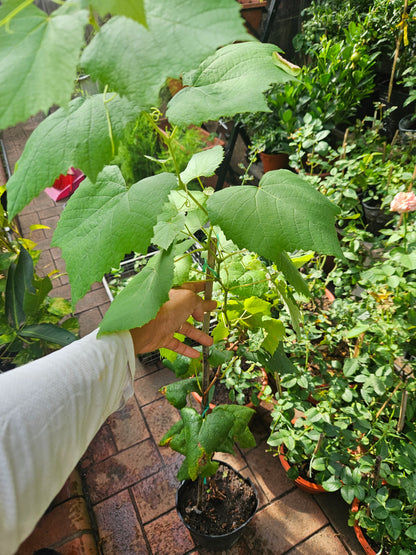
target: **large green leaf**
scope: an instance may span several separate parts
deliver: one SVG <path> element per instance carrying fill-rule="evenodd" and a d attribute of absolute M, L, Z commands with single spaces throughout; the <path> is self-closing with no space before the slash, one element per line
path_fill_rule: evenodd
<path fill-rule="evenodd" d="M 91 0 L 90 3 L 103 17 L 107 14 L 122 15 L 133 19 L 146 26 L 146 20 L 144 6 L 144 0 Z"/>
<path fill-rule="evenodd" d="M 26 119 L 40 111 L 46 112 L 53 104 L 67 104 L 73 90 L 79 56 L 84 40 L 84 28 L 88 21 L 88 11 L 79 9 L 78 5 L 67 3 L 49 15 L 32 5 L 18 12 L 9 23 L 0 27 L 0 129 L 4 129 Z M 7 4 L 0 7 L 0 20 L 4 19 L 10 11 Z"/>
<path fill-rule="evenodd" d="M 220 49 L 201 64 L 199 68 L 184 76 L 184 83 L 188 86 L 183 89 L 169 102 L 167 114 L 169 120 L 178 125 L 199 124 L 204 121 L 217 119 L 223 116 L 232 116 L 238 113 L 264 111 L 270 111 L 263 92 L 270 87 L 271 83 L 288 81 L 294 78 L 275 64 L 273 53 L 279 50 L 275 45 L 251 42 L 230 45 Z"/>
<path fill-rule="evenodd" d="M 65 346 L 78 339 L 74 334 L 67 330 L 50 323 L 41 323 L 32 325 L 26 326 L 19 331 L 19 336 L 35 339 L 41 339 L 61 346 Z"/>
<path fill-rule="evenodd" d="M 192 377 L 192 378 L 181 380 L 167 385 L 161 388 L 161 393 L 165 395 L 170 404 L 172 404 L 175 408 L 180 409 L 184 408 L 186 406 L 187 400 L 189 393 L 194 391 L 199 392 L 200 390 L 200 380 L 196 377 Z M 189 361 L 188 364 L 189 367 Z"/>
<path fill-rule="evenodd" d="M 183 0 L 145 0 L 145 10 L 148 30 L 131 19 L 120 17 L 114 17 L 102 28 L 85 50 L 80 63 L 93 78 L 109 85 L 111 89 L 129 97 L 143 110 L 157 105 L 159 91 L 167 77 L 179 77 L 182 73 L 193 68 L 220 46 L 238 40 L 247 40 L 249 36 L 244 28 L 242 20 L 239 16 L 239 4 L 233 0 Z"/>
<path fill-rule="evenodd" d="M 107 115 L 111 121 L 112 135 L 115 149 L 123 133 L 126 122 L 138 116 L 126 100 L 116 97 L 105 104 L 103 95 L 96 95 L 85 98 L 75 98 L 66 109 L 59 109 L 42 122 L 31 135 L 17 164 L 15 172 L 7 184 L 9 217 L 13 217 L 45 188 L 52 185 L 54 181 L 61 173 L 65 174 L 71 166 L 79 168 L 93 181 L 102 169 L 114 156 L 109 131 Z"/>
<path fill-rule="evenodd" d="M 208 177 L 214 175 L 216 169 L 218 168 L 222 161 L 224 156 L 224 149 L 220 146 L 217 145 L 209 149 L 204 150 L 193 155 L 186 168 L 180 175 L 181 180 L 186 184 L 195 179 L 202 176 Z"/>
<path fill-rule="evenodd" d="M 176 177 L 172 174 L 163 173 L 142 180 L 134 184 L 128 189 L 117 166 L 107 166 L 99 175 L 95 184 L 86 178 L 71 198 L 61 216 L 54 235 L 52 245 L 61 247 L 71 285 L 73 306 L 86 293 L 93 282 L 101 279 L 106 271 L 118 265 L 124 254 L 133 251 L 146 253 L 153 234 L 153 228 L 157 221 L 157 217 L 171 190 L 177 186 Z"/>
<path fill-rule="evenodd" d="M 161 251 L 150 259 L 145 268 L 140 271 L 116 297 L 110 306 L 100 326 L 100 333 L 104 333 L 130 329 L 142 326 L 154 318 L 162 304 L 168 300 L 168 294 L 173 281 L 174 251 L 171 249 L 167 251 Z"/>
<path fill-rule="evenodd" d="M 32 284 L 34 273 L 33 261 L 29 253 L 21 246 L 17 262 L 10 265 L 7 275 L 5 291 L 5 312 L 9 323 L 14 329 L 18 329 L 26 320 L 26 314 L 24 308 L 25 297 L 27 293 L 35 293 L 35 289 Z"/>
<path fill-rule="evenodd" d="M 333 254 L 342 256 L 334 225 L 335 217 L 339 212 L 339 208 L 329 201 L 311 185 L 289 170 L 278 170 L 266 173 L 260 181 L 259 187 L 231 187 L 215 193 L 208 199 L 207 206 L 212 223 L 221 227 L 227 237 L 241 248 L 246 248 L 278 263 L 282 251 L 293 251 L 297 249 L 312 250 L 325 254 Z"/>

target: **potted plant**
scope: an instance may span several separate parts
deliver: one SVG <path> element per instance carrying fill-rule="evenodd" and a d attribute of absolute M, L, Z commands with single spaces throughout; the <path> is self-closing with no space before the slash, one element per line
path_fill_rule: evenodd
<path fill-rule="evenodd" d="M 78 323 L 76 317 L 69 318 L 71 311 L 70 303 L 62 298 L 53 298 L 48 295 L 52 288 L 51 278 L 47 276 L 40 278 L 35 272 L 35 265 L 40 252 L 35 250 L 36 244 L 29 238 L 25 239 L 21 237 L 15 224 L 7 220 L 7 212 L 2 212 L 2 231 L 0 237 L 1 282 L 0 313 L 1 344 L 0 349 L 0 372 L 19 366 L 46 354 L 77 339 Z M 40 229 L 45 226 L 33 224 L 32 230 Z"/>
<path fill-rule="evenodd" d="M 406 145 L 414 142 L 416 135 L 416 113 L 413 111 L 399 120 L 399 129 L 402 143 Z M 409 90 L 409 94 L 403 105 L 404 107 L 415 104 L 416 98 L 416 74 L 414 70 L 413 64 L 404 71 L 402 77 L 403 77 L 402 84 Z"/>
<path fill-rule="evenodd" d="M 412 373 L 408 373 L 401 367 L 401 379 L 385 402 L 389 407 L 388 415 L 378 418 L 372 427 L 367 448 L 360 461 L 357 469 L 361 475 L 360 487 L 361 495 L 353 499 L 349 524 L 354 527 L 356 534 L 366 553 L 370 554 L 381 553 L 391 554 L 410 553 L 414 550 L 416 535 L 416 526 L 414 510 L 416 497 L 414 465 L 412 461 L 415 454 L 414 440 L 416 432 L 414 422 L 415 398 L 415 381 Z"/>
<path fill-rule="evenodd" d="M 96 29 L 96 34 L 78 60 L 82 39 L 71 61 L 105 84 L 103 93 L 73 100 L 47 117 L 30 137 L 16 171 L 8 183 L 8 207 L 14 214 L 46 185 L 45 181 L 60 174 L 63 164 L 80 168 L 87 177 L 71 197 L 58 223 L 53 242 L 62 249 L 71 286 L 73 304 L 112 267 L 116 267 L 127 252 L 146 253 L 151 243 L 161 249 L 113 300 L 100 326 L 100 334 L 141 326 L 154 317 L 168 296 L 169 289 L 188 280 L 191 252 L 196 249 L 203 257 L 210 283 L 215 282 L 223 294 L 224 315 L 235 306 L 243 324 L 248 321 L 262 330 L 257 341 L 271 353 L 277 346 L 274 329 L 282 330 L 279 321 L 244 294 L 231 299 L 220 275 L 224 266 L 231 275 L 233 257 L 245 250 L 273 264 L 289 285 L 281 284 L 281 296 L 291 302 L 287 286 L 308 295 L 307 286 L 288 253 L 301 248 L 342 256 L 333 225 L 338 208 L 298 176 L 286 170 L 266 173 L 258 187 L 234 187 L 215 192 L 200 185 L 201 177 L 212 175 L 223 159 L 223 149 L 219 146 L 194 154 L 183 172 L 176 166 L 175 137 L 178 128 L 241 113 L 268 110 L 263 94 L 271 83 L 289 81 L 292 76 L 276 62 L 277 46 L 246 40 L 247 35 L 239 16 L 239 5 L 233 0 L 220 0 L 213 5 L 199 0 L 190 4 L 174 0 L 167 5 L 159 1 L 145 3 L 145 10 L 135 11 L 114 6 L 112 18 Z M 215 475 L 218 465 L 212 458 L 216 451 L 230 452 L 235 439 L 243 445 L 253 445 L 247 425 L 253 410 L 239 405 L 220 405 L 207 415 L 185 406 L 187 393 L 196 388 L 199 376 L 178 382 L 179 401 L 169 388 L 167 394 L 181 409 L 182 420 L 163 439 L 187 457 L 179 476 L 193 479 Z M 162 172 L 127 186 L 119 168 L 108 164 L 114 159 L 127 122 L 135 120 L 143 111 L 158 137 L 163 141 L 174 164 L 174 173 Z M 159 110 L 152 109 L 157 103 L 158 90 L 168 78 L 182 75 L 185 87 L 170 100 L 166 114 L 173 128 L 164 132 L 158 128 Z M 64 3 L 44 25 L 53 25 L 60 14 L 70 11 L 79 36 L 88 18 L 88 11 L 74 3 Z M 202 361 L 203 373 L 202 384 L 204 411 L 209 397 L 209 353 L 204 352 Z M 51 91 L 42 89 L 42 100 L 28 92 L 33 111 L 46 103 Z M 36 7 L 30 5 L 12 13 L 8 24 L 11 30 L 18 19 Z M 11 123 L 11 105 L 6 112 L 0 105 L 1 123 Z M 225 316 L 217 330 L 218 336 L 229 333 L 229 324 Z M 201 27 L 201 16 L 204 24 L 203 40 L 194 42 L 195 28 Z M 45 163 L 38 151 L 39 144 L 46 151 L 56 153 Z M 180 30 L 166 23 L 179 18 L 187 22 Z M 28 181 L 23 177 L 28 168 L 39 179 Z M 172 56 L 172 46 L 180 40 L 184 47 Z M 249 277 L 253 286 L 258 280 L 254 267 Z M 240 89 L 246 91 L 242 99 L 232 92 Z M 238 279 L 243 290 L 247 288 L 242 275 Z M 62 148 L 48 150 L 50 142 Z M 3 36 L 6 41 L 14 37 L 14 32 Z M 16 60 L 15 72 L 24 71 Z M 132 304 L 141 307 L 139 311 L 131 311 Z M 26 112 L 19 111 L 17 118 L 26 116 Z M 117 17 L 118 10 L 127 17 Z M 217 34 L 219 22 L 223 33 Z"/>
<path fill-rule="evenodd" d="M 249 137 L 251 150 L 255 153 L 259 153 L 264 172 L 288 168 L 288 163 L 290 150 L 290 136 L 295 131 L 298 121 L 298 113 L 300 109 L 300 94 L 301 88 L 300 83 L 294 82 L 276 84 L 266 95 L 269 112 L 240 115 L 240 121 L 246 130 Z"/>
<path fill-rule="evenodd" d="M 241 14 L 246 21 L 247 26 L 249 31 L 258 37 L 258 31 L 261 24 L 263 14 L 267 11 L 267 0 L 238 0 L 241 6 Z"/>

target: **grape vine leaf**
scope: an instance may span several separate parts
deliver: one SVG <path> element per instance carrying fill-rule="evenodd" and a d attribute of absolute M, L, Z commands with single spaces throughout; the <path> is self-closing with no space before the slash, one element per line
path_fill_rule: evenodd
<path fill-rule="evenodd" d="M 77 66 L 84 40 L 84 30 L 88 20 L 88 10 L 80 10 L 76 2 L 68 2 L 49 15 L 32 5 L 20 10 L 11 20 L 0 27 L 0 129 L 4 129 L 26 119 L 40 111 L 46 112 L 53 104 L 66 105 L 74 88 Z M 10 13 L 10 7 L 7 3 L 0 7 L 0 21 L 5 20 Z"/>
<path fill-rule="evenodd" d="M 142 326 L 157 316 L 158 309 L 170 298 L 168 294 L 173 281 L 173 273 L 174 257 L 173 248 L 166 251 L 160 251 L 150 259 L 148 263 L 128 284 L 114 299 L 101 322 L 99 335 L 112 332 L 131 329 Z M 137 307 L 137 310 L 132 310 L 132 307 Z"/>
<path fill-rule="evenodd" d="M 126 123 L 136 118 L 138 114 L 131 107 L 126 99 L 117 96 L 105 104 L 105 96 L 100 94 L 85 98 L 81 97 L 74 99 L 67 108 L 61 108 L 42 121 L 29 138 L 21 157 L 16 165 L 15 171 L 7 185 L 9 217 L 13 217 L 44 189 L 51 186 L 60 173 L 65 174 L 71 166 L 81 169 L 91 180 L 95 180 L 104 165 L 114 159 L 113 147 L 109 134 L 107 115 L 110 117 L 114 149 L 122 137 Z"/>
<path fill-rule="evenodd" d="M 294 78 L 276 65 L 272 54 L 280 49 L 274 45 L 255 42 L 245 42 L 226 46 L 218 50 L 215 54 L 203 61 L 199 67 L 183 76 L 183 81 L 186 86 L 173 97 L 168 104 L 167 117 L 173 123 L 180 126 L 185 126 L 192 123 L 199 124 L 204 121 L 217 119 L 224 116 L 233 116 L 238 113 L 249 112 L 270 111 L 263 93 L 272 83 L 285 82 Z"/>
<path fill-rule="evenodd" d="M 224 156 L 224 149 L 218 145 L 194 154 L 188 163 L 186 168 L 180 175 L 182 182 L 187 184 L 194 179 L 202 176 L 207 177 L 214 175 L 216 169 L 218 168 L 222 161 Z"/>
<path fill-rule="evenodd" d="M 168 77 L 178 78 L 184 72 L 193 68 L 220 46 L 238 40 L 248 40 L 252 39 L 245 29 L 242 18 L 238 16 L 239 4 L 233 0 L 172 0 L 166 1 L 145 0 L 145 10 L 148 29 L 130 19 L 122 17 L 115 17 L 105 24 L 84 51 L 81 60 L 81 65 L 93 78 L 109 85 L 110 89 L 129 97 L 144 111 L 157 104 L 159 90 Z"/>
<path fill-rule="evenodd" d="M 153 228 L 157 221 L 157 217 L 171 190 L 177 186 L 176 175 L 164 173 L 146 178 L 134 184 L 128 189 L 117 166 L 107 166 L 99 175 L 95 184 L 88 179 L 84 180 L 70 199 L 60 218 L 51 245 L 61 247 L 71 285 L 73 307 L 88 290 L 93 282 L 101 279 L 106 271 L 118 265 L 124 254 L 133 251 L 146 253 L 153 234 Z"/>
<path fill-rule="evenodd" d="M 299 249 L 316 251 L 325 254 L 332 254 L 343 257 L 338 241 L 334 224 L 339 209 L 311 185 L 289 170 L 278 170 L 265 173 L 257 187 L 232 187 L 217 192 L 208 199 L 207 208 L 212 223 L 221 227 L 226 236 L 241 248 L 246 248 L 278 263 L 282 252 Z"/>
<path fill-rule="evenodd" d="M 104 16 L 108 14 L 121 15 L 128 17 L 136 21 L 145 26 L 146 26 L 146 18 L 144 6 L 144 0 L 90 0 L 90 4 L 97 10 L 100 15 Z"/>

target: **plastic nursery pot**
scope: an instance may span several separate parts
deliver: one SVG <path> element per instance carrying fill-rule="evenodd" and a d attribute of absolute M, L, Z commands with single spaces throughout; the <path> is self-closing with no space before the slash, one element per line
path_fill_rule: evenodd
<path fill-rule="evenodd" d="M 185 480 L 181 483 L 176 494 L 176 509 L 181 520 L 189 531 L 195 544 L 206 549 L 210 552 L 215 552 L 230 549 L 240 538 L 256 512 L 258 507 L 258 495 L 255 487 L 249 478 L 245 478 L 238 472 L 226 463 L 220 462 L 219 470 L 224 467 L 233 473 L 244 489 L 250 491 L 250 500 L 252 507 L 246 520 L 235 529 L 220 535 L 215 535 L 203 533 L 192 526 L 187 522 L 183 515 L 187 512 L 187 498 L 191 489 L 198 489 L 198 481 Z M 236 505 L 239 501 L 236 499 L 231 502 Z M 201 516 L 201 520 L 205 517 Z"/>
<path fill-rule="evenodd" d="M 262 368 L 260 368 L 260 370 L 262 374 L 262 378 L 261 387 L 259 392 L 257 396 L 259 400 L 265 389 L 268 384 L 268 376 L 266 371 Z M 196 392 L 192 392 L 192 395 L 195 400 L 201 405 L 202 405 L 202 397 Z M 254 404 L 250 402 L 245 405 L 245 406 L 249 408 L 256 408 Z M 214 403 L 210 403 L 210 412 L 214 409 L 216 405 Z"/>
<path fill-rule="evenodd" d="M 407 145 L 411 142 L 416 140 L 416 117 L 413 113 L 401 118 L 398 125 L 399 129 L 400 138 L 403 145 Z"/>
<path fill-rule="evenodd" d="M 356 537 L 364 551 L 368 555 L 376 555 L 376 553 L 373 549 L 369 544 L 362 531 L 359 525 L 357 519 L 354 522 L 354 530 Z M 351 511 L 354 513 L 358 512 L 360 501 L 355 497 L 352 504 Z"/>
<path fill-rule="evenodd" d="M 260 152 L 260 158 L 263 165 L 263 169 L 264 173 L 274 170 L 283 169 L 288 169 L 289 155 L 285 153 L 267 154 L 269 153 Z"/>
<path fill-rule="evenodd" d="M 307 480 L 301 477 L 297 477 L 294 481 L 298 488 L 308 493 L 313 494 L 325 493 L 326 491 L 321 485 Z M 283 444 L 280 446 L 279 459 L 281 464 L 287 473 L 291 467 L 285 457 L 284 447 Z"/>
<path fill-rule="evenodd" d="M 368 229 L 372 234 L 377 235 L 380 231 L 382 229 L 388 225 L 392 218 L 392 214 L 385 211 L 374 201 L 370 200 L 368 201 L 362 201 L 361 203 L 363 208 L 364 216 Z"/>

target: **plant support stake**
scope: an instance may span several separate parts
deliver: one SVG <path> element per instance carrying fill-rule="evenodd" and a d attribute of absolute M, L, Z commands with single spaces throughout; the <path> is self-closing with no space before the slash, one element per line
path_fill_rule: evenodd
<path fill-rule="evenodd" d="M 208 244 L 207 266 L 206 273 L 206 281 L 204 293 L 205 300 L 212 300 L 213 280 L 212 267 L 214 267 L 216 258 L 216 249 L 217 245 L 216 238 L 210 237 Z M 203 346 L 202 353 L 203 351 L 203 378 L 202 382 L 203 402 L 203 408 L 204 410 L 208 403 L 208 391 L 210 380 L 210 369 L 208 360 L 209 354 L 209 347 Z M 203 332 L 209 335 L 211 313 L 207 312 L 204 316 L 203 325 Z"/>

